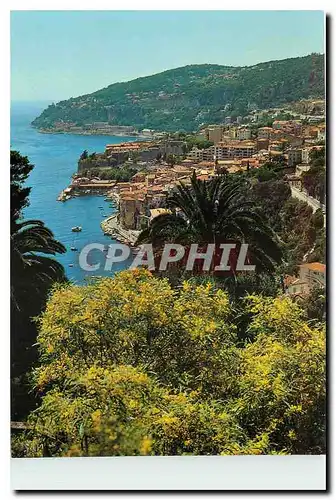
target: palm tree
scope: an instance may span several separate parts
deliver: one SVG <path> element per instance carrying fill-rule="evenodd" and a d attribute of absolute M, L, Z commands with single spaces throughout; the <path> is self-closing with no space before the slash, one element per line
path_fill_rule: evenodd
<path fill-rule="evenodd" d="M 21 222 L 15 222 L 11 236 L 11 295 L 13 303 L 16 309 L 20 310 L 26 307 L 25 299 L 29 302 L 32 297 L 38 295 L 45 294 L 47 289 L 56 281 L 62 281 L 66 280 L 63 266 L 58 261 L 48 256 L 66 252 L 65 246 L 54 238 L 53 234 L 40 220 L 29 220 Z"/>
<path fill-rule="evenodd" d="M 36 403 L 35 395 L 31 390 L 28 373 L 37 360 L 37 348 L 36 344 L 37 330 L 37 325 L 34 318 L 40 315 L 45 306 L 53 282 L 66 280 L 63 266 L 50 256 L 65 252 L 65 247 L 55 239 L 52 232 L 39 220 L 28 220 L 26 221 L 12 221 L 11 230 L 11 383 L 12 396 L 11 413 L 13 420 L 25 418 L 27 412 L 33 409 Z"/>
<path fill-rule="evenodd" d="M 172 242 L 187 245 L 191 243 L 206 244 L 211 243 L 220 244 L 230 240 L 249 244 L 249 253 L 252 258 L 257 270 L 266 270 L 273 271 L 276 263 L 280 262 L 282 254 L 275 235 L 259 212 L 255 202 L 248 200 L 246 195 L 248 191 L 247 180 L 243 178 L 230 180 L 225 177 L 217 177 L 210 181 L 202 181 L 197 178 L 194 171 L 190 186 L 180 183 L 168 198 L 168 206 L 172 209 L 171 213 L 162 214 L 154 218 L 149 227 L 141 233 L 138 239 L 138 244 L 150 242 L 159 252 L 165 242 Z"/>

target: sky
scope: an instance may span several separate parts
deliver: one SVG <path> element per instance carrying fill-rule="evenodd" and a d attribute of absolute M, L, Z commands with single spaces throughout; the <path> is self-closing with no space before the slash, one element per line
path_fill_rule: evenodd
<path fill-rule="evenodd" d="M 92 92 L 113 83 L 153 74 L 169 69 L 191 64 L 211 63 L 236 66 L 253 65 L 259 62 L 301 56 L 314 52 L 324 53 L 324 15 L 322 11 L 11 11 L 11 100 L 16 101 L 57 101 Z"/>

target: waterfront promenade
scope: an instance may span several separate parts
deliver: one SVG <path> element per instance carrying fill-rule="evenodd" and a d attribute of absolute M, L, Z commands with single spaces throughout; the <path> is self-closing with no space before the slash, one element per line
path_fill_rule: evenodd
<path fill-rule="evenodd" d="M 118 222 L 118 214 L 116 213 L 101 222 L 101 227 L 105 234 L 107 234 L 111 236 L 117 240 L 122 243 L 128 244 L 135 245 L 135 244 L 140 233 L 140 231 L 127 229 L 123 228 Z"/>

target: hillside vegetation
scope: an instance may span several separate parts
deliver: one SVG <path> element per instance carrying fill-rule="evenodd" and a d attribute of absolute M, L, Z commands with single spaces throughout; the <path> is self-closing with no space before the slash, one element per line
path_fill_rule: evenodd
<path fill-rule="evenodd" d="M 231 67 L 211 64 L 191 65 L 166 71 L 150 76 L 138 78 L 128 82 L 116 83 L 95 92 L 50 105 L 42 114 L 33 121 L 33 126 L 44 129 L 51 129 L 61 121 L 82 126 L 100 121 L 118 125 L 131 125 L 139 129 L 147 128 L 171 131 L 183 130 L 188 131 L 196 130 L 202 123 L 221 123 L 227 115 L 233 117 L 246 115 L 250 109 L 265 109 L 305 98 L 320 98 L 324 96 L 324 55 L 313 54 L 303 57 L 267 62 L 247 67 Z"/>

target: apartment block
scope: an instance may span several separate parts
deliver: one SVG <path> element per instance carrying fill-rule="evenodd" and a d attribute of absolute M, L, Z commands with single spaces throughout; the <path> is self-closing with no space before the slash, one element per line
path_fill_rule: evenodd
<path fill-rule="evenodd" d="M 272 138 L 273 132 L 273 131 L 272 127 L 260 127 L 258 130 L 258 139 L 268 139 Z"/>
<path fill-rule="evenodd" d="M 245 141 L 233 141 L 228 143 L 222 142 L 217 144 L 214 148 L 214 153 L 217 160 L 229 159 L 232 158 L 247 158 L 252 156 L 256 152 L 256 148 L 254 143 Z"/>
<path fill-rule="evenodd" d="M 214 126 L 212 127 L 208 127 L 208 137 L 209 141 L 211 141 L 215 144 L 216 144 L 222 140 L 223 131 L 223 127 L 221 126 Z"/>
<path fill-rule="evenodd" d="M 300 279 L 308 284 L 310 289 L 315 286 L 319 286 L 321 287 L 325 286 L 326 280 L 326 265 L 318 262 L 314 262 L 312 263 L 308 263 L 300 265 Z"/>
<path fill-rule="evenodd" d="M 237 139 L 240 140 L 247 140 L 251 139 L 251 135 L 252 133 L 250 128 L 248 127 L 239 127 L 237 131 Z"/>
<path fill-rule="evenodd" d="M 302 163 L 302 149 L 293 149 L 293 148 L 288 150 L 288 166 L 291 167 L 295 166 L 297 164 Z"/>

